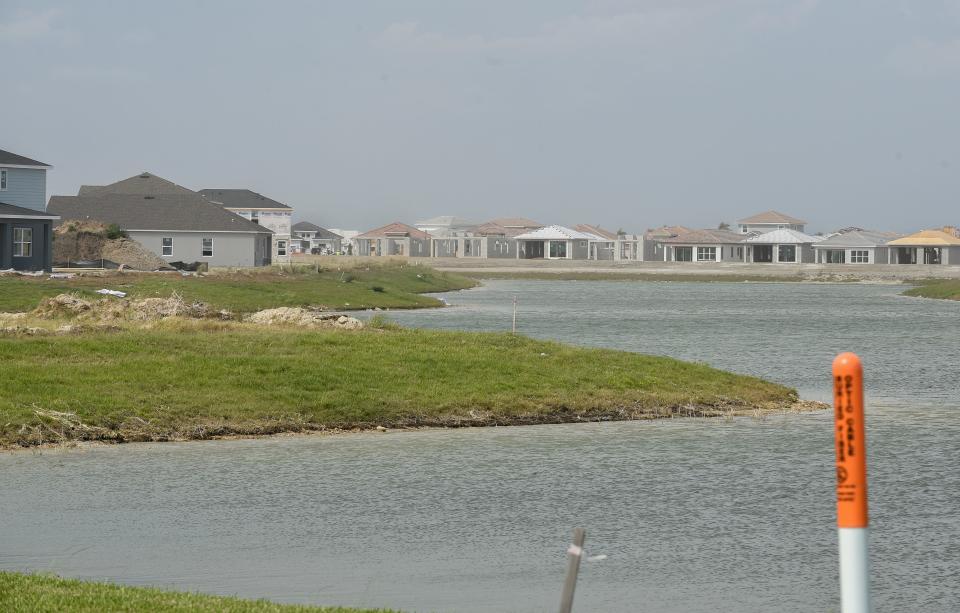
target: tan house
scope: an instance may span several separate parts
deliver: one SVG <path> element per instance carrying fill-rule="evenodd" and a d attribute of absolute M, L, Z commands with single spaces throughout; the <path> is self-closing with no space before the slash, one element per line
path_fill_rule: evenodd
<path fill-rule="evenodd" d="M 960 265 L 960 238 L 942 230 L 925 230 L 887 242 L 890 253 L 890 264 L 958 265 Z"/>
<path fill-rule="evenodd" d="M 357 255 L 366 256 L 400 256 L 429 257 L 431 253 L 431 235 L 412 226 L 399 222 L 395 222 L 358 235 L 354 239 L 357 246 Z"/>
<path fill-rule="evenodd" d="M 743 236 L 726 230 L 712 229 L 687 231 L 677 236 L 661 239 L 663 255 L 663 261 L 690 262 L 703 262 L 744 261 L 746 247 L 742 244 Z"/>
<path fill-rule="evenodd" d="M 771 210 L 742 219 L 737 222 L 740 234 L 764 233 L 776 230 L 792 230 L 803 233 L 807 222 L 783 213 Z"/>

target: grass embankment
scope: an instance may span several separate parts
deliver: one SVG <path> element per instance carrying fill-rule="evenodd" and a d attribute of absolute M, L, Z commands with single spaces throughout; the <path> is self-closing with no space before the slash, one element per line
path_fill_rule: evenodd
<path fill-rule="evenodd" d="M 214 308 L 244 313 L 275 307 L 319 307 L 335 310 L 376 308 L 414 308 L 440 306 L 442 302 L 420 294 L 464 289 L 475 286 L 476 282 L 456 274 L 439 272 L 423 266 L 388 264 L 362 266 L 345 270 L 298 267 L 293 272 L 271 269 L 216 273 L 200 276 L 185 276 L 175 273 L 112 273 L 94 276 L 79 276 L 72 279 L 57 279 L 11 276 L 0 276 L 0 312 L 28 311 L 33 309 L 42 298 L 64 293 L 73 293 L 88 298 L 100 298 L 94 291 L 104 288 L 127 292 L 131 298 L 168 297 L 176 291 L 187 301 L 202 301 Z"/>
<path fill-rule="evenodd" d="M 255 601 L 146 588 L 72 580 L 46 575 L 32 575 L 0 571 L 0 610 L 9 613 L 74 613 L 153 612 L 163 613 L 184 612 L 251 613 L 375 613 L 375 611 L 336 607 L 314 607 L 278 604 L 262 600 Z M 382 613 L 390 613 L 385 610 L 378 610 Z"/>
<path fill-rule="evenodd" d="M 0 446 L 31 445 L 78 440 L 136 441 L 207 438 L 235 434 L 249 435 L 332 429 L 556 423 L 604 419 L 637 419 L 675 415 L 712 415 L 789 407 L 797 400 L 794 390 L 768 382 L 674 359 L 608 350 L 579 348 L 512 335 L 373 328 L 349 332 L 334 330 L 305 331 L 287 327 L 269 328 L 206 320 L 198 322 L 167 322 L 148 329 L 127 329 L 119 332 L 54 336 L 0 337 Z"/>
<path fill-rule="evenodd" d="M 904 295 L 918 297 L 952 300 L 960 300 L 960 280 L 953 279 L 949 280 L 933 280 L 924 282 L 920 285 L 904 292 Z"/>

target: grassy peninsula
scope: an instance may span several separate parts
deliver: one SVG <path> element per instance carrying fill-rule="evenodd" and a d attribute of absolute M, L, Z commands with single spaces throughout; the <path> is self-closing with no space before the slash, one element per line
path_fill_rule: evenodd
<path fill-rule="evenodd" d="M 102 288 L 124 291 L 132 298 L 165 297 L 177 292 L 186 302 L 201 301 L 214 308 L 244 313 L 275 307 L 306 307 L 333 310 L 350 310 L 374 308 L 417 308 L 441 306 L 441 301 L 420 294 L 466 289 L 476 285 L 475 281 L 456 274 L 439 272 L 425 266 L 388 263 L 319 268 L 301 265 L 290 270 L 273 268 L 226 272 L 215 272 L 200 276 L 183 276 L 178 273 L 112 273 L 78 276 L 71 279 L 52 279 L 44 277 L 0 276 L 0 312 L 25 311 L 33 309 L 42 298 L 69 292 L 87 298 L 98 297 L 95 291 Z"/>
<path fill-rule="evenodd" d="M 960 300 L 960 280 L 953 279 L 947 280 L 934 280 L 925 282 L 918 286 L 905 291 L 903 295 L 918 297 L 952 300 Z"/>
<path fill-rule="evenodd" d="M 677 415 L 710 415 L 789 407 L 798 399 L 794 390 L 768 382 L 673 359 L 609 350 L 581 348 L 506 334 L 445 332 L 372 327 L 352 331 L 255 326 L 244 323 L 203 320 L 158 322 L 146 328 L 62 335 L 0 336 L 0 446 L 24 446 L 80 440 L 131 441 L 201 439 L 227 435 L 251 435 L 353 428 L 530 424 L 609 419 L 637 419 Z"/>
<path fill-rule="evenodd" d="M 263 600 L 257 601 L 111 584 L 64 579 L 55 576 L 0 572 L 0 609 L 8 613 L 102 613 L 118 611 L 129 612 L 173 613 L 177 612 L 256 613 L 376 613 L 375 611 L 336 607 L 315 607 L 278 604 Z M 381 613 L 391 613 L 386 610 L 377 610 Z"/>

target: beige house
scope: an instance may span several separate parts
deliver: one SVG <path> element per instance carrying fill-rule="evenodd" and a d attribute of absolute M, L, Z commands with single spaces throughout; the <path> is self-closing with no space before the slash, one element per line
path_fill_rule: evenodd
<path fill-rule="evenodd" d="M 711 229 L 689 231 L 673 237 L 661 239 L 663 261 L 690 262 L 705 262 L 744 261 L 746 247 L 742 242 L 744 236 L 725 230 Z"/>
<path fill-rule="evenodd" d="M 776 230 L 792 230 L 803 233 L 807 222 L 777 211 L 771 210 L 742 219 L 737 222 L 740 234 L 764 233 Z"/>
<path fill-rule="evenodd" d="M 358 235 L 353 239 L 357 246 L 357 255 L 364 256 L 400 256 L 429 257 L 431 253 L 431 235 L 412 226 L 399 222 L 395 222 Z"/>
<path fill-rule="evenodd" d="M 896 264 L 956 265 L 960 265 L 960 239 L 950 233 L 940 230 L 926 230 L 887 242 L 890 252 L 890 264 Z"/>

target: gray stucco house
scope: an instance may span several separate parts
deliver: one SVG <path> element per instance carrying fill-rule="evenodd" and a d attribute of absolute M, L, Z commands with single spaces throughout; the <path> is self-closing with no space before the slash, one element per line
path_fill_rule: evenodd
<path fill-rule="evenodd" d="M 311 253 L 315 250 L 324 251 L 335 254 L 341 252 L 344 237 L 310 222 L 302 221 L 292 225 L 293 244 L 297 247 L 294 252 Z"/>
<path fill-rule="evenodd" d="M 77 196 L 52 196 L 47 210 L 58 215 L 64 220 L 90 220 L 119 225 L 132 238 L 167 261 L 204 262 L 210 266 L 233 267 L 267 266 L 271 264 L 272 232 L 267 228 L 233 213 L 193 191 L 162 178 L 145 172 L 106 186 L 82 186 Z"/>

